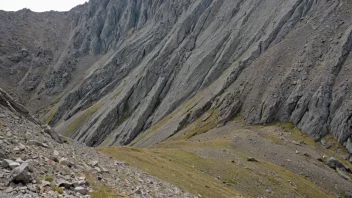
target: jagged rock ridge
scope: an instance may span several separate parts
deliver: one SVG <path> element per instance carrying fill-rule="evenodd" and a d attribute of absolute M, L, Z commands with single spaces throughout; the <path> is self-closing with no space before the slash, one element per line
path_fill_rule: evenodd
<path fill-rule="evenodd" d="M 159 142 L 173 134 L 211 108 L 219 109 L 218 125 L 223 125 L 239 113 L 249 124 L 269 123 L 273 121 L 289 121 L 317 140 L 331 132 L 342 144 L 347 143 L 352 134 L 351 129 L 350 59 L 351 41 L 350 3 L 346 0 L 293 0 L 285 1 L 271 0 L 267 1 L 253 0 L 207 0 L 193 1 L 189 0 L 167 1 L 148 0 L 118 1 L 109 0 L 99 1 L 93 0 L 62 15 L 70 26 L 65 32 L 66 38 L 60 48 L 48 69 L 56 71 L 43 76 L 42 85 L 34 89 L 39 96 L 60 99 L 57 110 L 50 120 L 50 124 L 71 137 L 92 146 L 130 143 L 139 134 L 157 123 L 175 110 L 182 108 L 185 101 L 197 101 L 192 105 L 188 106 L 182 115 L 174 116 L 162 130 L 141 139 L 142 145 L 146 146 Z M 71 90 L 66 96 L 58 93 L 66 93 Z"/>

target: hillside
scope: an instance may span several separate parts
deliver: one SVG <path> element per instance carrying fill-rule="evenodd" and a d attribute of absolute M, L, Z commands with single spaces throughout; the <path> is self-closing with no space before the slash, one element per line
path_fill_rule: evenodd
<path fill-rule="evenodd" d="M 352 93 L 351 89 L 352 3 L 347 0 L 192 0 L 91 0 L 66 12 L 52 12 L 36 13 L 26 9 L 15 12 L 0 12 L 0 87 L 25 106 L 41 123 L 50 125 L 56 132 L 76 142 L 91 147 L 138 167 L 140 164 L 118 152 L 109 152 L 117 148 L 138 158 L 133 149 L 148 153 L 151 157 L 174 158 L 169 152 L 190 157 L 205 158 L 204 162 L 217 167 L 214 171 L 219 174 L 220 161 L 227 159 L 215 151 L 232 149 L 245 159 L 254 156 L 268 166 L 272 162 L 276 168 L 259 166 L 249 167 L 256 172 L 282 169 L 295 175 L 290 178 L 301 180 L 301 171 L 295 168 L 302 165 L 291 163 L 292 167 L 285 167 L 270 150 L 281 150 L 301 162 L 308 157 L 294 154 L 300 150 L 289 145 L 299 136 L 303 141 L 312 143 L 303 147 L 317 156 L 305 166 L 307 171 L 316 171 L 306 185 L 330 195 L 349 194 L 350 174 L 347 169 L 343 171 L 344 177 L 338 169 L 330 170 L 326 165 L 332 156 L 349 165 L 352 160 Z M 233 130 L 244 136 L 243 146 L 238 148 L 233 142 Z M 231 187 L 235 194 L 257 196 L 261 194 L 248 194 L 248 189 L 235 185 Z M 294 136 L 282 137 L 282 125 L 288 125 Z M 320 175 L 339 178 L 317 184 Z M 187 191 L 202 195 L 203 189 L 182 188 Z M 209 135 L 214 141 L 202 143 L 203 137 Z M 277 192 L 277 196 L 287 195 L 290 190 Z M 211 146 L 218 143 L 217 138 L 224 139 L 216 149 Z M 180 181 L 161 178 L 179 186 Z M 226 194 L 231 192 L 220 184 L 219 188 Z M 186 167 L 180 166 L 174 169 L 180 173 Z M 283 181 L 276 180 L 267 185 L 272 186 Z M 335 147 L 324 150 L 327 142 Z M 315 197 L 300 191 L 302 197 Z M 252 142 L 264 141 L 263 145 L 252 144 Z M 338 182 L 337 188 L 333 188 L 332 181 Z M 247 132 L 252 126 L 255 133 Z M 156 174 L 151 170 L 143 170 L 151 174 Z M 262 174 L 258 179 L 263 181 Z"/>

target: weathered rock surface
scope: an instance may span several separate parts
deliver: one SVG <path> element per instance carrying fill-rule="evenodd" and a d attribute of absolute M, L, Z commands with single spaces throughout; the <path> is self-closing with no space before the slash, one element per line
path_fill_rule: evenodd
<path fill-rule="evenodd" d="M 220 0 L 132 1 L 93 0 L 66 13 L 35 13 L 25 10 L 14 13 L 0 12 L 0 31 L 5 32 L 10 28 L 13 32 L 0 39 L 0 44 L 5 45 L 0 54 L 1 74 L 13 75 L 12 80 L 1 75 L 0 86 L 7 88 L 11 85 L 20 82 L 16 92 L 20 96 L 32 97 L 27 104 L 32 110 L 40 110 L 38 103 L 51 108 L 49 102 L 59 101 L 46 116 L 46 120 L 60 132 L 90 146 L 121 144 L 129 144 L 141 133 L 154 126 L 164 118 L 169 118 L 170 122 L 162 121 L 163 126 L 138 140 L 136 146 L 150 146 L 181 130 L 180 126 L 188 124 L 211 108 L 218 109 L 218 127 L 223 125 L 240 113 L 246 122 L 251 124 L 268 123 L 274 121 L 291 122 L 318 141 L 330 132 L 343 145 L 352 136 L 351 105 L 351 66 L 352 28 L 350 4 L 347 0 L 290 0 L 286 1 L 272 0 Z M 23 23 L 33 23 L 34 19 L 38 19 L 32 31 L 21 31 Z M 37 30 L 44 33 L 44 41 L 33 40 Z M 13 35 L 19 35 L 23 42 L 17 41 Z M 23 67 L 23 73 L 16 72 Z M 32 45 L 36 41 L 40 44 Z"/>

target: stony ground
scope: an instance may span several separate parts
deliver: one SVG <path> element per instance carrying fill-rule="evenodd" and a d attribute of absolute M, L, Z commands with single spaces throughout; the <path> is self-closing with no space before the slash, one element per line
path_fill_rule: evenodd
<path fill-rule="evenodd" d="M 62 145 L 56 142 L 39 126 L 32 123 L 27 120 L 16 115 L 0 105 L 0 159 L 1 163 L 0 172 L 0 198 L 6 198 L 15 197 L 19 198 L 44 197 L 50 198 L 57 197 L 195 197 L 190 194 L 184 192 L 172 185 L 164 182 L 156 178 L 131 167 L 127 164 L 98 153 L 92 149 L 68 139 Z"/>

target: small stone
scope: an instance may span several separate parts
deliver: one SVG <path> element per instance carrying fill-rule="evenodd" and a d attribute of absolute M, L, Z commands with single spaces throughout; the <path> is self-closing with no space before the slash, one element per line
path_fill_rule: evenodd
<path fill-rule="evenodd" d="M 49 147 L 47 144 L 39 142 L 39 141 L 34 140 L 30 140 L 27 142 L 27 146 L 28 145 L 34 146 L 32 145 L 37 146 L 38 146 L 46 148 L 50 148 Z"/>
<path fill-rule="evenodd" d="M 84 182 L 86 179 L 86 177 L 82 176 L 83 177 L 78 177 L 79 180 L 83 180 Z"/>
<path fill-rule="evenodd" d="M 13 151 L 16 153 L 22 150 L 18 147 L 15 147 L 14 149 L 13 147 Z"/>
<path fill-rule="evenodd" d="M 101 173 L 101 169 L 98 167 L 93 168 L 99 173 Z"/>
<path fill-rule="evenodd" d="M 297 149 L 295 153 L 298 154 L 299 154 L 299 151 Z"/>
<path fill-rule="evenodd" d="M 324 148 L 329 149 L 331 146 L 331 144 L 324 139 L 321 139 L 320 143 L 321 143 Z"/>
<path fill-rule="evenodd" d="M 77 181 L 73 183 L 74 187 L 77 187 L 86 185 L 88 183 L 84 180 L 79 180 L 81 181 Z"/>
<path fill-rule="evenodd" d="M 18 144 L 18 148 L 22 151 L 26 150 L 26 146 L 20 143 Z"/>
<path fill-rule="evenodd" d="M 301 142 L 298 142 L 294 140 L 291 142 L 296 145 L 301 145 Z"/>
<path fill-rule="evenodd" d="M 59 152 L 56 150 L 54 150 L 53 153 L 54 156 L 59 156 Z"/>
<path fill-rule="evenodd" d="M 54 155 L 52 156 L 50 156 L 49 159 L 53 161 L 58 163 L 59 161 L 58 157 Z"/>
<path fill-rule="evenodd" d="M 14 161 L 6 159 L 5 158 L 2 162 L 2 164 L 1 164 L 3 168 L 9 168 L 11 163 L 15 162 Z"/>
<path fill-rule="evenodd" d="M 74 186 L 73 185 L 72 183 L 65 180 L 59 180 L 57 183 L 59 187 L 66 187 L 64 188 L 69 189 Z"/>
<path fill-rule="evenodd" d="M 71 166 L 71 162 L 69 162 L 66 158 L 62 158 L 59 162 L 61 165 L 70 166 Z"/>
<path fill-rule="evenodd" d="M 6 117 L 5 114 L 0 114 L 0 118 L 5 118 Z"/>
<path fill-rule="evenodd" d="M 5 193 L 11 193 L 14 189 L 14 188 L 10 186 L 11 187 L 8 187 L 5 191 Z"/>
<path fill-rule="evenodd" d="M 14 169 L 20 166 L 20 163 L 16 162 L 13 162 L 9 164 L 9 167 L 12 169 Z"/>
<path fill-rule="evenodd" d="M 79 193 L 83 195 L 87 195 L 89 191 L 89 190 L 83 187 L 76 187 L 74 190 L 74 191 Z"/>
<path fill-rule="evenodd" d="M 257 159 L 253 157 L 249 157 L 247 160 L 247 161 L 254 162 L 258 162 L 258 160 Z"/>
<path fill-rule="evenodd" d="M 271 194 L 272 193 L 271 189 L 266 189 L 265 191 L 266 193 L 270 193 Z"/>
<path fill-rule="evenodd" d="M 27 185 L 28 190 L 30 190 L 32 192 L 37 192 L 37 190 L 36 185 L 28 184 Z"/>
<path fill-rule="evenodd" d="M 52 185 L 51 184 L 50 182 L 44 180 L 42 181 L 41 182 L 40 188 L 41 187 L 42 188 L 48 186 Z"/>
<path fill-rule="evenodd" d="M 89 164 L 93 167 L 97 167 L 99 162 L 97 161 L 93 161 Z"/>
<path fill-rule="evenodd" d="M 302 154 L 307 157 L 311 157 L 311 155 L 307 153 Z"/>

